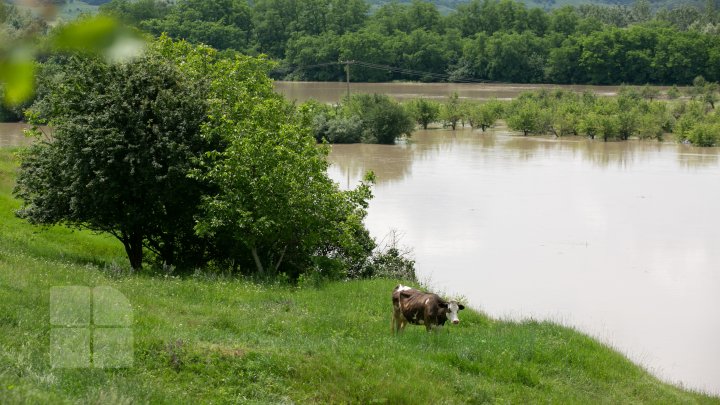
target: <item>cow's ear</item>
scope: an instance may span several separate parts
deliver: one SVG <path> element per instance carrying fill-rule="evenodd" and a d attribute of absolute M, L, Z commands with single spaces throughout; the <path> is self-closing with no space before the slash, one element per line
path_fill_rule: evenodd
<path fill-rule="evenodd" d="M 466 309 L 465 308 L 465 306 L 461 304 L 458 304 L 459 311 L 460 310 Z"/>
<path fill-rule="evenodd" d="M 448 303 L 444 302 L 440 301 L 442 302 L 439 302 L 439 306 L 442 308 L 448 308 Z"/>

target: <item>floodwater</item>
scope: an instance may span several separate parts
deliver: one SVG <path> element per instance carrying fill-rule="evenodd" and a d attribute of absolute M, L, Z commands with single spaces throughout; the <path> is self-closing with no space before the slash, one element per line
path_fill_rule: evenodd
<path fill-rule="evenodd" d="M 386 94 L 402 101 L 416 98 L 445 99 L 455 91 L 461 99 L 488 100 L 495 98 L 505 100 L 515 98 L 521 93 L 526 91 L 537 90 L 541 88 L 570 90 L 579 92 L 590 91 L 600 95 L 615 95 L 620 90 L 620 86 L 551 85 L 525 84 L 496 84 L 490 83 L 476 84 L 420 83 L 350 83 L 350 93 L 370 93 Z M 341 100 L 347 93 L 347 84 L 340 82 L 299 82 L 277 81 L 274 84 L 276 90 L 290 100 L 295 100 L 303 102 L 311 98 L 326 103 L 335 103 Z M 660 91 L 667 90 L 667 87 L 657 87 Z"/>
<path fill-rule="evenodd" d="M 720 395 L 720 209 L 720 148 L 697 148 L 669 143 L 635 141 L 606 143 L 578 138 L 565 140 L 514 136 L 503 130 L 487 133 L 467 129 L 454 132 L 438 129 L 416 132 L 410 142 L 393 146 L 356 144 L 332 146 L 330 175 L 344 187 L 355 186 L 365 171 L 373 170 L 378 178 L 366 223 L 374 237 L 382 239 L 393 229 L 402 234 L 401 244 L 412 247 L 419 278 L 437 291 L 464 296 L 471 306 L 498 318 L 549 320 L 572 326 L 611 345 L 664 380 Z"/>
<path fill-rule="evenodd" d="M 4 147 L 24 145 L 30 144 L 32 138 L 29 138 L 24 135 L 24 130 L 30 128 L 29 124 L 19 123 L 0 123 L 0 147 Z"/>

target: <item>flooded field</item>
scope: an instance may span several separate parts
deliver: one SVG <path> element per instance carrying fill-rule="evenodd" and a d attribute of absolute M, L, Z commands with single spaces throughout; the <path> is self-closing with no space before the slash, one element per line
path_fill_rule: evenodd
<path fill-rule="evenodd" d="M 458 84 L 436 83 L 351 83 L 350 88 L 351 93 L 372 93 L 387 94 L 401 101 L 417 98 L 444 99 L 456 91 L 462 99 L 487 100 L 495 98 L 502 99 L 511 99 L 526 91 L 536 90 L 542 88 L 571 90 L 580 92 L 591 91 L 600 95 L 615 95 L 620 90 L 620 86 L 595 86 L 561 85 L 507 84 Z M 334 103 L 340 101 L 347 93 L 347 84 L 340 82 L 295 82 L 275 81 L 275 89 L 289 99 L 302 102 L 311 98 L 328 103 Z M 667 89 L 664 87 L 658 87 L 661 91 Z"/>

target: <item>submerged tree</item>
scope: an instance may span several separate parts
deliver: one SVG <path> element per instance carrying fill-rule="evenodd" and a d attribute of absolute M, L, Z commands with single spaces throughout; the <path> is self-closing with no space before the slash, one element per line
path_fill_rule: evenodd
<path fill-rule="evenodd" d="M 427 129 L 429 124 L 434 122 L 438 119 L 440 111 L 440 105 L 436 102 L 425 99 L 416 99 L 407 104 L 407 107 L 418 125 L 422 125 L 423 129 Z"/>

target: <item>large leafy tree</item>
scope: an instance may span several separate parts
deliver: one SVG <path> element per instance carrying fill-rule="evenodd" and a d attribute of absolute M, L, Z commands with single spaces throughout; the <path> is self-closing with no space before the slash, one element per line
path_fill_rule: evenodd
<path fill-rule="evenodd" d="M 24 202 L 18 214 L 33 223 L 48 225 L 60 223 L 111 234 L 123 243 L 133 269 L 142 268 L 144 248 L 154 251 L 163 262 L 175 265 L 196 265 L 204 258 L 206 245 L 194 235 L 193 220 L 204 186 L 198 181 L 187 177 L 196 159 L 211 146 L 199 133 L 207 111 L 205 88 L 200 80 L 191 80 L 166 59 L 153 51 L 135 61 L 119 64 L 109 64 L 99 58 L 72 56 L 64 61 L 57 82 L 39 102 L 35 113 L 47 117 L 53 129 L 48 138 L 40 137 L 24 154 L 15 192 Z"/>
<path fill-rule="evenodd" d="M 202 165 L 193 172 L 193 177 L 201 180 L 217 191 L 205 195 L 196 227 L 197 232 L 215 241 L 222 251 L 225 258 L 243 273 L 267 276 L 282 273 L 295 278 L 310 268 L 335 269 L 341 274 L 352 273 L 362 266 L 375 245 L 362 223 L 371 194 L 369 184 L 364 183 L 354 190 L 343 191 L 327 176 L 327 148 L 318 146 L 310 131 L 309 114 L 299 114 L 280 96 L 273 91 L 272 83 L 266 74 L 272 65 L 263 59 L 237 56 L 233 59 L 213 59 L 214 51 L 205 48 L 195 49 L 184 43 L 175 45 L 165 42 L 166 53 L 174 56 L 189 75 L 209 80 L 209 103 L 208 121 L 203 127 L 203 137 L 218 140 L 222 147 L 203 156 Z"/>

